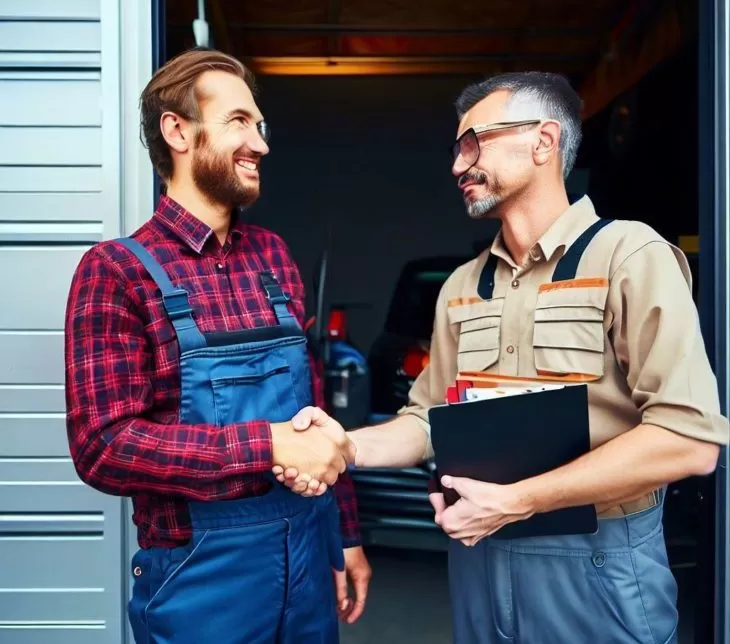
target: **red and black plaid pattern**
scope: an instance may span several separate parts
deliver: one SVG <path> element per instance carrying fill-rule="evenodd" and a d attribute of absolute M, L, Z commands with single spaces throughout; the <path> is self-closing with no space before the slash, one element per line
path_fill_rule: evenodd
<path fill-rule="evenodd" d="M 67 427 L 71 453 L 80 477 L 91 486 L 108 494 L 132 496 L 140 546 L 174 547 L 190 540 L 191 526 L 186 500 L 224 500 L 263 493 L 269 486 L 259 475 L 273 467 L 270 425 L 264 421 L 247 422 L 224 427 L 180 424 L 179 352 L 173 328 L 166 317 L 158 287 L 135 257 L 120 244 L 109 241 L 94 246 L 84 255 L 73 277 L 67 306 L 65 334 Z M 153 217 L 133 235 L 160 263 L 173 283 L 187 289 L 197 324 L 203 333 L 231 331 L 276 324 L 276 318 L 257 277 L 262 270 L 272 270 L 285 291 L 292 296 L 291 308 L 301 325 L 304 321 L 304 286 L 286 244 L 274 233 L 238 220 L 232 225 L 225 243 L 221 246 L 211 229 L 172 200 L 163 196 Z M 346 547 L 359 544 L 357 505 L 351 479 L 345 474 L 335 486 Z M 314 399 L 319 406 L 323 404 L 321 380 L 312 360 Z"/>

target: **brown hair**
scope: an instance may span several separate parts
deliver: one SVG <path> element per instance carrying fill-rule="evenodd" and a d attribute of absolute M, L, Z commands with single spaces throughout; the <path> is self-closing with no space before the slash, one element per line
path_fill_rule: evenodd
<path fill-rule="evenodd" d="M 141 134 L 143 143 L 147 147 L 153 166 L 163 180 L 168 181 L 172 176 L 173 167 L 171 152 L 161 132 L 160 123 L 162 114 L 169 111 L 189 120 L 200 120 L 199 102 L 201 97 L 196 85 L 198 79 L 204 72 L 216 70 L 228 72 L 237 76 L 244 80 L 253 93 L 255 93 L 255 81 L 253 73 L 238 60 L 220 51 L 204 48 L 195 48 L 178 55 L 167 62 L 155 73 L 143 91 L 140 99 L 141 115 Z"/>

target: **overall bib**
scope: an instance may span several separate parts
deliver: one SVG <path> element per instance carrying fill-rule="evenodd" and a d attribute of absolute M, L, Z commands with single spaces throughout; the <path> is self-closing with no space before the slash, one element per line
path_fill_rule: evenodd
<path fill-rule="evenodd" d="M 134 588 L 128 608 L 136 644 L 337 644 L 338 630 L 332 568 L 345 568 L 336 502 L 331 490 L 321 497 L 305 498 L 291 492 L 270 477 L 273 489 L 265 495 L 237 500 L 189 503 L 193 534 L 190 544 L 174 548 L 154 547 L 136 552 L 132 561 Z M 287 307 L 288 298 L 272 273 L 264 272 L 259 278 L 279 322 L 276 326 L 228 333 L 202 334 L 194 321 L 186 290 L 174 287 L 163 269 L 137 241 L 127 238 L 118 240 L 139 259 L 161 290 L 165 310 L 176 332 L 180 350 L 181 396 L 180 423 L 224 426 L 249 420 L 288 421 L 303 407 L 313 403 L 306 337 Z"/>
<path fill-rule="evenodd" d="M 449 578 L 454 626 L 454 644 L 674 644 L 677 637 L 677 585 L 668 563 L 662 524 L 664 489 L 656 494 L 656 504 L 645 510 L 624 517 L 600 519 L 598 533 L 594 535 L 569 535 L 506 540 L 495 538 L 484 539 L 472 548 L 453 540 L 449 542 Z M 559 262 L 553 274 L 553 282 L 574 279 L 580 259 L 594 235 L 611 220 L 601 219 L 583 233 Z M 491 255 L 480 278 L 478 293 L 482 299 L 491 299 L 497 258 Z"/>

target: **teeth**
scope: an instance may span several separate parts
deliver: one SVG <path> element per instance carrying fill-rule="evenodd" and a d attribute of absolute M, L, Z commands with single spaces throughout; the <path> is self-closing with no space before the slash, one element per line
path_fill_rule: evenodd
<path fill-rule="evenodd" d="M 257 167 L 255 163 L 253 163 L 245 161 L 238 161 L 237 164 L 238 165 L 250 171 L 256 171 Z"/>

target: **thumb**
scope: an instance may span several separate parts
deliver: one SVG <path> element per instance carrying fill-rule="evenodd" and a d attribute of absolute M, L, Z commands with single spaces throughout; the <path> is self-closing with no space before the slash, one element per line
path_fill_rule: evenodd
<path fill-rule="evenodd" d="M 434 509 L 435 513 L 435 521 L 437 525 L 440 525 L 441 515 L 447 506 L 442 493 L 429 493 L 429 499 Z"/>
<path fill-rule="evenodd" d="M 452 489 L 458 493 L 463 498 L 470 500 L 474 492 L 475 481 L 471 479 L 459 477 L 454 477 L 446 475 L 441 478 L 442 485 L 447 488 Z"/>
<path fill-rule="evenodd" d="M 312 424 L 320 426 L 326 423 L 330 419 L 325 412 L 318 408 L 309 406 L 302 409 L 292 418 L 292 423 L 296 431 L 307 430 Z"/>
<path fill-rule="evenodd" d="M 342 613 L 348 609 L 349 605 L 348 589 L 347 574 L 345 570 L 341 571 L 333 570 L 336 592 L 337 610 Z"/>

